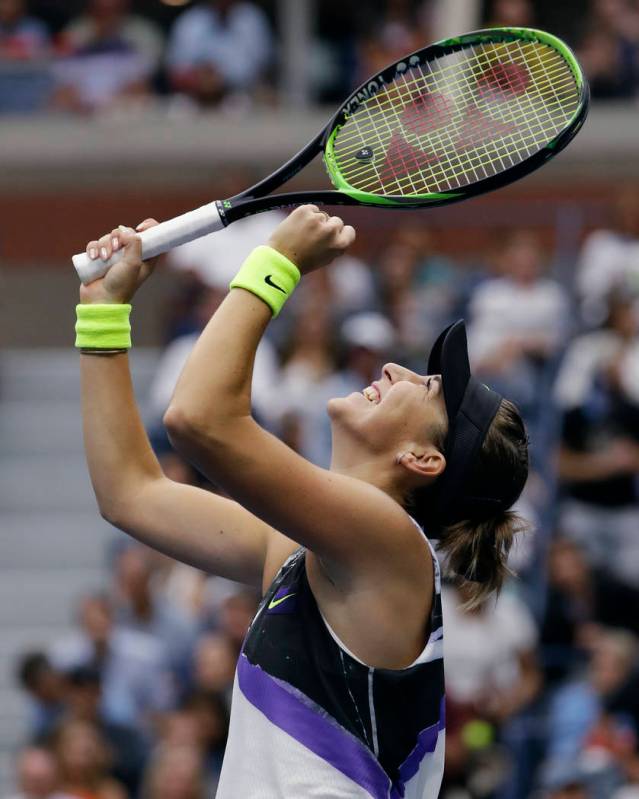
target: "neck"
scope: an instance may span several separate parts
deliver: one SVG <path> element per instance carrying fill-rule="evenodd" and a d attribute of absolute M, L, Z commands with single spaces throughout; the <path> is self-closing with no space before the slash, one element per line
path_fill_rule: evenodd
<path fill-rule="evenodd" d="M 379 456 L 369 452 L 363 452 L 356 448 L 339 446 L 333 439 L 333 445 L 330 470 L 368 483 L 376 487 L 403 505 L 406 492 L 398 482 L 397 466 L 391 462 L 389 467 L 389 459 L 388 455 Z"/>

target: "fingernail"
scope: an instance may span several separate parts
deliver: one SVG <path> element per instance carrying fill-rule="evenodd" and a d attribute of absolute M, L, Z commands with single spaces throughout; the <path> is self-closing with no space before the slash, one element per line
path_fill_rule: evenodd
<path fill-rule="evenodd" d="M 117 250 L 119 246 L 119 241 L 118 239 L 114 237 L 112 240 L 112 246 L 114 250 Z"/>
<path fill-rule="evenodd" d="M 140 231 L 144 224 L 143 222 L 136 226 L 136 231 Z"/>
<path fill-rule="evenodd" d="M 101 257 L 104 261 L 108 260 L 108 253 L 106 248 L 104 246 L 101 250 Z"/>
<path fill-rule="evenodd" d="M 89 257 L 92 259 L 96 259 L 98 254 L 97 249 L 93 248 L 92 247 L 89 251 Z"/>

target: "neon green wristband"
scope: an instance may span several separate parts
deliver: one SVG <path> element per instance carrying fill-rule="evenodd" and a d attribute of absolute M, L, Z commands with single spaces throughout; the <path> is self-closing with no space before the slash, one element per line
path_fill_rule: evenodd
<path fill-rule="evenodd" d="M 75 346 L 80 349 L 101 350 L 131 349 L 131 328 L 129 318 L 131 310 L 131 304 L 80 304 L 76 306 L 77 317 Z"/>
<path fill-rule="evenodd" d="M 242 288 L 254 294 L 264 301 L 270 308 L 274 318 L 278 316 L 284 304 L 294 290 L 301 278 L 301 274 L 298 268 L 287 258 L 276 250 L 268 246 L 258 246 L 248 257 L 231 283 L 230 288 Z"/>

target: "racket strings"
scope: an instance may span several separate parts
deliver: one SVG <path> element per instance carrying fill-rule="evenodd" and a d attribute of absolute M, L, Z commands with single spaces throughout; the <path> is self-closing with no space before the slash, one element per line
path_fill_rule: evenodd
<path fill-rule="evenodd" d="M 579 92 L 572 70 L 561 54 L 549 46 L 538 43 L 516 41 L 497 44 L 485 44 L 447 55 L 431 63 L 408 70 L 387 87 L 363 103 L 337 132 L 333 148 L 337 165 L 344 179 L 357 190 L 387 195 L 407 195 L 446 191 L 489 177 L 521 162 L 542 148 L 566 126 L 578 108 Z M 365 147 L 374 155 L 370 158 L 360 157 Z"/>
<path fill-rule="evenodd" d="M 405 76 L 402 77 L 407 91 L 393 91 L 396 96 L 393 100 L 398 99 L 402 102 L 407 98 L 419 100 L 423 93 L 423 88 L 419 87 L 417 79 L 412 81 L 413 85 L 409 85 Z M 383 91 L 371 99 L 376 102 L 381 113 L 386 116 L 391 112 L 396 112 L 396 102 L 382 102 L 381 97 Z M 460 72 L 457 76 L 458 83 L 462 88 L 461 92 L 457 91 L 455 97 L 451 91 L 449 96 L 458 101 L 461 99 L 467 99 L 469 95 L 469 90 L 473 91 L 466 77 L 465 84 L 459 79 L 463 77 Z M 574 79 L 571 74 L 568 74 L 566 84 L 574 89 L 575 84 Z M 427 83 L 428 78 L 420 70 L 420 74 L 429 89 L 433 87 Z M 369 119 L 374 122 L 374 114 L 371 114 L 369 108 L 367 108 Z M 561 64 L 561 71 L 566 74 L 565 64 Z M 556 81 L 553 80 L 553 89 L 556 93 Z M 385 90 L 387 94 L 390 94 L 389 90 Z M 342 141 L 345 141 L 346 137 L 342 137 Z M 478 107 L 482 102 L 477 102 Z M 546 69 L 546 73 L 550 76 L 550 74 Z M 441 89 L 441 85 L 435 88 Z"/>
<path fill-rule="evenodd" d="M 440 141 L 436 143 L 441 147 L 447 143 L 451 145 L 453 150 L 462 151 L 467 151 L 469 143 L 466 140 L 467 136 L 463 135 L 459 137 L 457 143 L 454 142 L 450 136 L 450 132 L 445 125 L 442 131 L 448 135 L 448 142 L 443 142 L 440 134 Z M 463 126 L 468 130 L 465 132 L 469 133 L 472 141 L 472 136 L 477 134 L 473 129 L 477 127 L 474 123 L 471 116 L 466 120 L 466 124 Z M 409 169 L 415 165 L 415 159 L 413 156 L 413 150 L 407 148 L 409 156 L 405 165 L 404 163 L 404 172 L 406 173 Z M 397 159 L 398 155 L 401 159 L 401 148 L 397 147 L 397 140 L 395 146 L 391 148 L 389 155 L 391 162 L 390 166 L 393 166 L 392 161 Z M 465 160 L 466 165 L 472 167 L 476 166 L 473 162 L 478 159 L 467 158 Z M 530 139 L 534 141 L 536 137 L 536 131 L 530 129 Z M 441 173 L 440 177 L 446 177 L 451 175 L 445 170 L 440 169 Z M 396 174 L 401 171 L 401 164 L 396 164 L 397 168 L 392 170 Z M 479 117 L 479 121 L 484 123 L 484 129 L 486 126 L 486 120 L 490 119 L 488 116 L 483 119 Z M 495 134 L 496 130 L 492 130 L 487 138 L 496 138 Z M 407 186 L 406 183 L 399 182 L 402 190 L 406 190 Z M 474 110 L 483 104 L 480 103 L 476 103 L 475 106 L 470 106 Z M 485 155 L 477 162 L 481 164 L 485 162 Z M 510 116 L 513 121 L 517 121 L 515 116 L 511 114 Z M 410 181 L 414 186 L 414 180 L 411 180 L 412 176 L 408 174 Z M 509 149 L 512 149 L 512 143 L 508 144 Z M 468 89 L 468 81 L 466 81 L 466 92 Z M 502 132 L 509 133 L 508 128 Z M 415 92 L 410 91 L 412 96 Z M 387 175 L 390 170 L 386 169 Z M 484 137 L 487 131 L 484 130 Z M 521 118 L 525 118 L 523 114 Z M 506 137 L 498 137 L 502 139 Z M 529 145 L 529 142 L 525 143 Z M 439 160 L 438 158 L 433 160 Z M 468 153 L 466 153 L 467 157 Z"/>
<path fill-rule="evenodd" d="M 474 159 L 469 151 L 473 137 L 477 138 L 477 128 L 480 128 L 481 138 L 499 138 L 507 142 L 507 148 L 509 152 L 513 150 L 513 143 L 506 138 L 510 132 L 507 126 L 500 128 L 491 122 L 493 129 L 486 131 L 486 122 L 490 120 L 489 116 L 483 117 L 475 112 L 485 103 L 477 102 L 469 107 L 473 111 L 462 125 L 462 133 L 458 137 L 457 142 L 453 141 L 450 132 L 450 127 L 444 126 L 442 133 L 447 134 L 448 141 L 444 141 L 441 133 L 436 144 L 440 147 L 449 144 L 449 149 L 465 155 L 460 166 L 474 169 L 479 166 L 484 174 L 487 166 L 486 152 Z M 396 180 L 400 191 L 406 192 L 410 186 L 417 188 L 414 175 L 416 162 L 414 155 L 414 143 L 409 147 L 409 142 L 401 137 L 397 138 L 388 155 L 386 167 L 382 176 L 382 183 L 391 173 L 395 176 L 399 174 L 407 175 L 409 180 Z M 443 162 L 436 166 L 431 166 L 430 172 L 435 173 L 434 177 L 445 180 L 454 177 L 454 173 L 447 169 L 443 159 L 431 159 Z M 536 131 L 529 126 L 529 141 L 525 139 L 524 144 L 528 146 L 535 142 L 536 134 L 544 131 Z M 398 141 L 405 142 L 403 150 L 407 152 L 408 156 L 404 164 L 392 162 L 401 161 L 403 148 L 398 146 Z M 518 117 L 514 114 L 510 114 L 510 119 L 516 122 Z M 473 116 L 477 118 L 480 125 L 476 124 Z M 497 137 L 498 131 L 505 135 Z M 519 115 L 524 119 L 529 120 L 525 115 Z M 422 168 L 426 159 L 421 159 Z M 478 179 L 481 175 L 474 175 L 474 179 Z"/>

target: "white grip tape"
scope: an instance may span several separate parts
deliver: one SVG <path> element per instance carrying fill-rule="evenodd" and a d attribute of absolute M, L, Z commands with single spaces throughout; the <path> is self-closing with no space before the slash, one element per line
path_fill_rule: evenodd
<path fill-rule="evenodd" d="M 142 244 L 142 257 L 146 260 L 166 252 L 176 247 L 221 229 L 225 227 L 214 201 L 202 207 L 162 223 L 139 234 Z M 85 252 L 73 256 L 73 264 L 81 280 L 85 285 L 103 276 L 109 269 L 123 257 L 123 250 L 119 250 L 107 262 L 101 259 L 91 260 Z"/>

